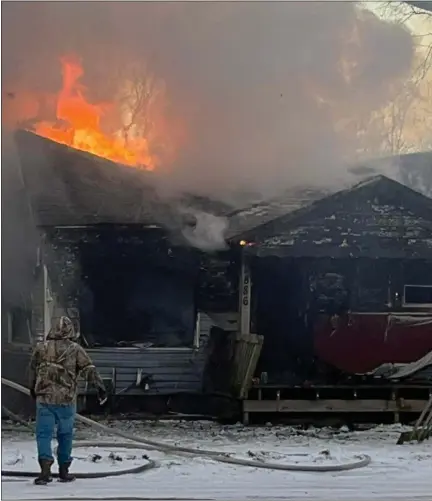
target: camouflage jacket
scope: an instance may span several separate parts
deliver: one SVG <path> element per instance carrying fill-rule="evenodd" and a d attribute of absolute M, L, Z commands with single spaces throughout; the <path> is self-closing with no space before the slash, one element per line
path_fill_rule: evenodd
<path fill-rule="evenodd" d="M 75 403 L 77 392 L 77 381 L 79 376 L 83 376 L 100 390 L 105 391 L 104 385 L 101 378 L 86 351 L 75 341 L 76 337 L 72 322 L 68 317 L 61 317 L 57 323 L 50 331 L 45 342 L 39 343 L 34 350 L 30 364 L 30 388 L 34 388 L 36 396 L 38 402 L 47 404 L 64 405 Z"/>

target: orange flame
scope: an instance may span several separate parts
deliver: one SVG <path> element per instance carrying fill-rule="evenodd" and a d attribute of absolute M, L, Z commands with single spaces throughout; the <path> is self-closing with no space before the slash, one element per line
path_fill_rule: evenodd
<path fill-rule="evenodd" d="M 35 124 L 34 131 L 38 134 L 49 139 L 104 158 L 120 163 L 153 171 L 157 164 L 157 159 L 151 155 L 148 141 L 145 137 L 137 138 L 131 138 L 127 142 L 123 139 L 103 132 L 100 125 L 101 118 L 109 105 L 89 103 L 85 97 L 85 87 L 79 82 L 84 72 L 80 62 L 75 58 L 65 57 L 61 59 L 62 66 L 63 86 L 57 97 L 56 108 L 56 122 L 41 121 Z"/>

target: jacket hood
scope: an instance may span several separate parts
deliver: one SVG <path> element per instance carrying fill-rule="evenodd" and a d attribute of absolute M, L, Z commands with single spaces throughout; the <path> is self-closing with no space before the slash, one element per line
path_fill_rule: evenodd
<path fill-rule="evenodd" d="M 65 339 L 74 340 L 77 338 L 73 324 L 71 320 L 67 316 L 63 316 L 58 318 L 55 323 L 50 330 L 47 336 L 47 340 L 54 340 Z"/>

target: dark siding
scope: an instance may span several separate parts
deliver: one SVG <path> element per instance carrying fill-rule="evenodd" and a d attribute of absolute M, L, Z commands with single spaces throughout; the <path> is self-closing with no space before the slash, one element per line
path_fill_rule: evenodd
<path fill-rule="evenodd" d="M 29 380 L 28 366 L 30 361 L 31 351 L 30 346 L 24 346 L 20 347 L 13 345 L 8 345 L 2 342 L 2 349 L 1 366 L 2 377 L 13 381 L 26 387 L 29 385 Z M 34 415 L 34 402 L 27 396 L 20 393 L 15 390 L 2 385 L 2 404 L 12 411 L 20 415 Z"/>
<path fill-rule="evenodd" d="M 195 350 L 191 349 L 178 349 L 162 348 L 156 349 L 120 348 L 109 348 L 89 349 L 88 352 L 92 358 L 97 368 L 104 377 L 111 377 L 113 368 L 116 368 L 116 392 L 123 390 L 129 386 L 136 380 L 137 370 L 142 369 L 143 373 L 151 375 L 154 383 L 145 394 L 152 394 L 185 392 L 198 392 L 202 390 L 204 365 L 206 360 L 206 349 L 212 322 L 206 314 L 200 313 L 200 335 L 199 348 Z M 144 395 L 143 391 L 138 388 L 126 393 L 130 395 Z M 84 393 L 84 383 L 80 390 Z"/>
<path fill-rule="evenodd" d="M 379 177 L 349 190 L 345 190 L 313 204 L 308 208 L 286 216 L 254 230 L 254 235 L 250 235 L 257 244 L 250 250 L 259 255 L 328 257 L 363 257 L 414 258 L 429 257 L 432 251 L 432 200 L 417 193 L 387 178 Z"/>

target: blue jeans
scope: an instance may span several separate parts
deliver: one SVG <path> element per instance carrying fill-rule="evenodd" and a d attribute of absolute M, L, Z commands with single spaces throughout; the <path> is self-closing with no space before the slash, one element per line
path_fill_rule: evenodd
<path fill-rule="evenodd" d="M 36 435 L 38 454 L 38 459 L 53 460 L 53 457 L 51 444 L 55 429 L 57 426 L 57 437 L 58 445 L 57 454 L 58 464 L 64 464 L 73 461 L 71 456 L 76 409 L 75 405 L 57 405 L 37 403 L 36 426 Z"/>

